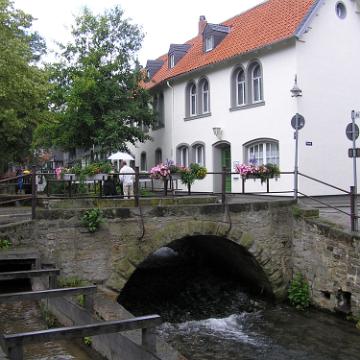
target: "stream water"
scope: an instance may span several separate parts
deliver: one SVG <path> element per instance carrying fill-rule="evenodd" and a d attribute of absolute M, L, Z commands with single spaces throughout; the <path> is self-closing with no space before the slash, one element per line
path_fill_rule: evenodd
<path fill-rule="evenodd" d="M 20 301 L 7 304 L 0 304 L 0 334 L 5 334 L 44 330 L 47 326 L 42 312 L 37 302 L 33 301 Z M 70 359 L 85 360 L 92 359 L 97 360 L 104 359 L 79 342 L 68 341 L 51 341 L 43 343 L 24 345 L 24 358 L 28 360 L 72 360 Z M 23 291 L 30 291 L 30 284 L 26 281 L 13 281 L 6 281 L 0 282 L 0 293 Z"/>
<path fill-rule="evenodd" d="M 196 360 L 231 360 L 235 359 L 248 360 L 258 359 L 272 360 L 360 360 L 360 331 L 355 328 L 354 324 L 332 314 L 322 312 L 312 309 L 304 312 L 298 311 L 286 305 L 277 305 L 252 293 L 250 289 L 245 287 L 237 281 L 236 276 L 218 272 L 219 269 L 207 264 L 190 261 L 179 262 L 174 256 L 174 263 L 168 260 L 162 265 L 157 260 L 153 267 L 149 261 L 145 267 L 134 274 L 119 297 L 119 302 L 136 315 L 155 313 L 160 314 L 165 322 L 158 330 L 159 335 L 167 341 L 189 359 Z"/>

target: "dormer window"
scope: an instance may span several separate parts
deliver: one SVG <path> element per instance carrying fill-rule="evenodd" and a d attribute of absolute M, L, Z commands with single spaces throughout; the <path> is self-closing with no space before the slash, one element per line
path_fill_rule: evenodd
<path fill-rule="evenodd" d="M 173 68 L 175 65 L 175 55 L 173 54 L 172 53 L 169 57 L 169 68 Z"/>
<path fill-rule="evenodd" d="M 214 47 L 214 36 L 212 35 L 205 37 L 205 50 L 206 52 L 211 51 Z"/>
<path fill-rule="evenodd" d="M 226 36 L 230 31 L 230 27 L 223 25 L 213 24 L 207 23 L 203 32 L 203 48 L 204 52 L 208 52 L 216 48 L 220 43 Z"/>
<path fill-rule="evenodd" d="M 171 44 L 170 47 L 168 54 L 168 65 L 169 69 L 173 68 L 186 54 L 192 45 L 188 44 Z"/>
<path fill-rule="evenodd" d="M 163 60 L 148 60 L 146 66 L 146 68 L 148 79 L 151 79 L 161 68 L 163 66 L 164 62 Z"/>

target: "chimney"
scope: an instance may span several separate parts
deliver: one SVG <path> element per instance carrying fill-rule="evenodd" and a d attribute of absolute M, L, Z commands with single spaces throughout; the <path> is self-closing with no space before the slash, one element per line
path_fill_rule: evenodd
<path fill-rule="evenodd" d="M 206 17 L 203 15 L 201 15 L 199 19 L 199 23 L 198 30 L 199 30 L 198 35 L 202 35 L 203 32 L 207 24 Z"/>

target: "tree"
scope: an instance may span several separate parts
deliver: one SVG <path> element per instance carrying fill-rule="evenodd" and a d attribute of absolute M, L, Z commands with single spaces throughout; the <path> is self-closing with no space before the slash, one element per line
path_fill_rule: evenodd
<path fill-rule="evenodd" d="M 1 154 L 0 161 L 0 172 L 4 170 L 9 161 L 22 161 L 31 154 L 31 145 L 33 132 L 38 123 L 46 117 L 47 109 L 46 103 L 47 87 L 47 79 L 46 72 L 37 67 L 36 63 L 45 51 L 45 44 L 42 38 L 36 33 L 30 31 L 33 18 L 22 11 L 14 9 L 12 2 L 8 0 L 0 0 L 0 150 Z"/>
<path fill-rule="evenodd" d="M 118 6 L 100 15 L 93 15 L 86 7 L 80 16 L 75 19 L 75 24 L 72 29 L 73 41 L 65 46 L 61 45 L 60 61 L 50 67 L 53 90 L 51 96 L 52 110 L 56 116 L 56 121 L 38 128 L 38 138 L 42 145 L 53 146 L 68 150 L 78 147 L 88 149 L 95 145 L 105 151 L 125 149 L 127 142 L 144 141 L 150 137 L 144 133 L 141 128 L 152 124 L 154 120 L 152 112 L 148 105 L 150 98 L 146 90 L 141 87 L 143 74 L 135 59 L 135 54 L 140 48 L 143 36 L 139 28 L 123 18 L 123 11 Z"/>

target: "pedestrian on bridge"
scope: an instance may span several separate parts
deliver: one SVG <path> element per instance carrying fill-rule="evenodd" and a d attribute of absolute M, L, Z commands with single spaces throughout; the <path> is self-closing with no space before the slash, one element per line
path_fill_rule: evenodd
<path fill-rule="evenodd" d="M 135 175 L 134 177 L 135 172 L 134 169 L 127 165 L 126 161 L 123 161 L 122 166 L 120 170 L 119 181 L 123 184 L 124 198 L 126 197 L 130 198 L 134 196 L 134 190 L 133 186 Z"/>

